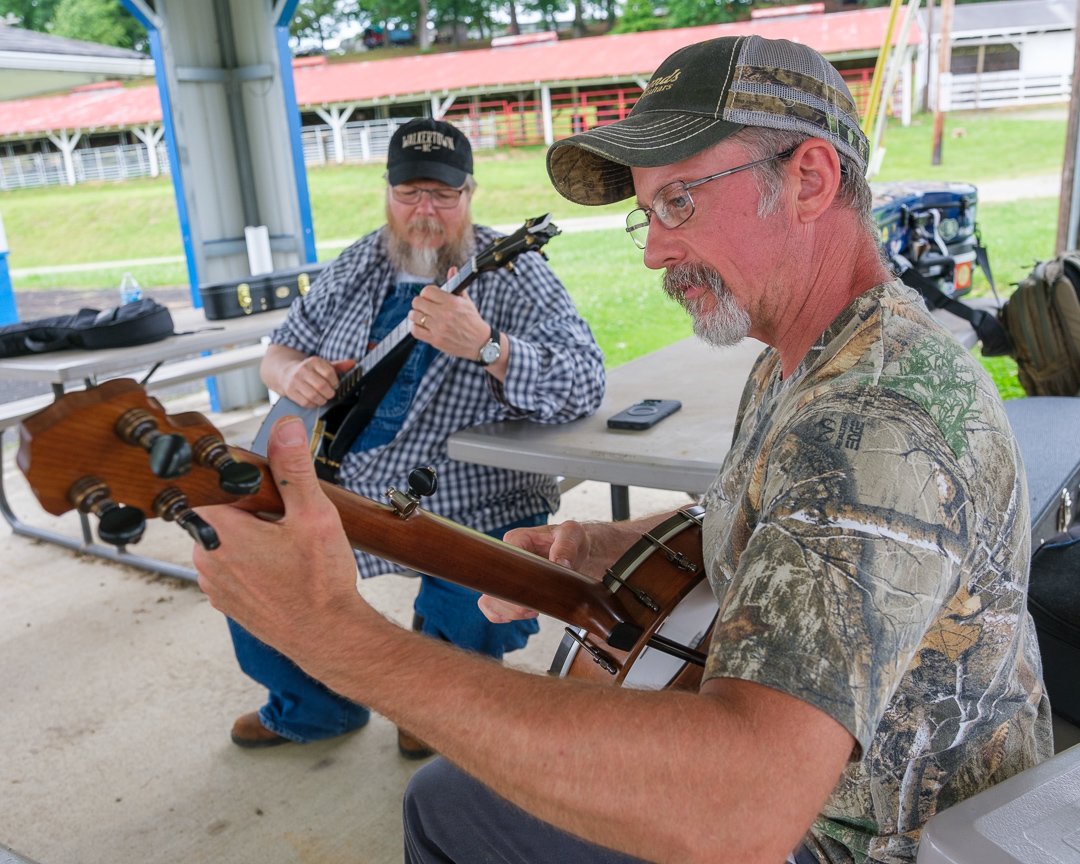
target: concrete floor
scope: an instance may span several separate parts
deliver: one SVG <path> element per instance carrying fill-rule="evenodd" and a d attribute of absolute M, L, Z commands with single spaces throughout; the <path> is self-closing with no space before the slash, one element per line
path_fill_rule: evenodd
<path fill-rule="evenodd" d="M 399 758 L 393 725 L 376 715 L 365 729 L 333 741 L 252 752 L 235 747 L 227 736 L 234 717 L 259 706 L 264 693 L 237 669 L 224 621 L 192 583 L 160 577 L 105 561 L 85 559 L 53 545 L 13 535 L 5 523 L 0 532 L 0 862 L 7 862 L 3 846 L 41 864 L 235 864 L 313 862 L 320 864 L 387 864 L 401 861 L 400 796 L 417 764 Z M 405 626 L 410 620 L 416 581 L 399 575 L 364 581 L 361 590 L 378 609 Z M 34 524 L 77 530 L 73 516 L 55 520 L 40 511 L 13 465 L 9 432 L 4 481 L 17 514 Z M 558 518 L 604 519 L 610 516 L 607 486 L 585 482 L 566 493 Z M 175 526 L 152 521 L 139 551 L 180 564 L 189 564 L 190 538 Z M 544 672 L 561 637 L 561 624 L 547 619 L 526 650 L 507 656 L 509 664 Z M 634 515 L 686 503 L 686 495 L 633 489 L 631 498 Z"/>

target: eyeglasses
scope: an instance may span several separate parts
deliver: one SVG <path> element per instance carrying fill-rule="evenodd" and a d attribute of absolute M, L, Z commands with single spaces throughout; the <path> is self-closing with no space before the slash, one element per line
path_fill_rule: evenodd
<path fill-rule="evenodd" d="M 414 205 L 419 204 L 425 194 L 429 196 L 433 207 L 440 209 L 447 209 L 456 207 L 466 187 L 456 188 L 439 187 L 435 188 L 425 188 L 403 185 L 390 186 L 392 196 L 397 202 L 407 205 Z"/>
<path fill-rule="evenodd" d="M 645 250 L 650 224 L 654 215 L 667 230 L 677 228 L 689 220 L 695 212 L 695 205 L 690 193 L 691 189 L 716 179 L 734 174 L 756 166 L 776 160 L 790 157 L 797 148 L 793 147 L 778 154 L 719 172 L 691 182 L 675 181 L 667 184 L 657 191 L 649 208 L 636 208 L 626 216 L 626 231 L 639 249 Z"/>

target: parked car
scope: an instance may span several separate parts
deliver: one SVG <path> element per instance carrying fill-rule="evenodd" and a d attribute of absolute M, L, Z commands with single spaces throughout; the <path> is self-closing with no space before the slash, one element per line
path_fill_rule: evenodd
<path fill-rule="evenodd" d="M 372 49 L 388 44 L 398 46 L 411 45 L 416 43 L 415 33 L 410 28 L 393 28 L 388 31 L 376 26 L 366 28 L 362 34 L 362 42 L 365 48 Z"/>
<path fill-rule="evenodd" d="M 382 46 L 385 42 L 385 36 L 382 27 L 367 27 L 362 33 L 362 43 L 366 49 L 373 49 Z"/>

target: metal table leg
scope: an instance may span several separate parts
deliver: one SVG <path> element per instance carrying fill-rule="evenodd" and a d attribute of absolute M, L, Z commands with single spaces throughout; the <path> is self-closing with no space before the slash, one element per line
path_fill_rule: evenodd
<path fill-rule="evenodd" d="M 629 495 L 629 490 L 627 486 L 618 485 L 612 484 L 610 488 L 611 499 L 612 517 L 614 521 L 623 521 L 630 518 Z"/>
<path fill-rule="evenodd" d="M 42 540 L 77 552 L 136 567 L 155 573 L 189 581 L 197 581 L 197 575 L 194 569 L 139 555 L 128 553 L 125 547 L 119 548 L 94 542 L 88 517 L 80 512 L 82 540 L 26 523 L 15 514 L 7 498 L 3 480 L 3 439 L 7 429 L 0 430 L 0 512 L 16 534 Z"/>

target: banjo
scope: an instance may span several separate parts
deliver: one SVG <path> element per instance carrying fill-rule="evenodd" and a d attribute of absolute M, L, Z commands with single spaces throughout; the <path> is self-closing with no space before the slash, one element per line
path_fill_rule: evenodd
<path fill-rule="evenodd" d="M 568 624 L 551 669 L 556 674 L 630 687 L 697 689 L 706 658 L 702 652 L 718 609 L 701 565 L 701 507 L 681 510 L 638 539 L 599 581 L 430 513 L 419 506 L 422 497 L 435 491 L 434 472 L 421 468 L 411 472 L 407 490 L 388 489 L 386 503 L 378 503 L 321 480 L 322 488 L 337 510 L 353 547 L 396 563 L 539 611 Z M 98 530 L 102 542 L 124 547 L 141 539 L 147 517 L 176 522 L 207 550 L 221 543 L 213 528 L 191 509 L 197 506 L 227 504 L 271 518 L 284 510 L 265 458 L 226 444 L 217 429 L 197 411 L 170 415 L 132 379 L 115 379 L 93 388 L 67 394 L 22 423 L 17 461 L 40 505 L 55 516 L 75 509 L 99 517 Z"/>

